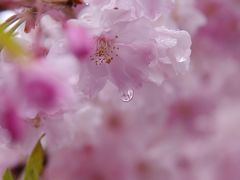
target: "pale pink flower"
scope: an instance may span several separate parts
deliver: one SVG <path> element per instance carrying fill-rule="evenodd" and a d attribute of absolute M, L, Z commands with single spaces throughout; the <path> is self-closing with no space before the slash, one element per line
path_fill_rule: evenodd
<path fill-rule="evenodd" d="M 84 64 L 81 64 L 80 86 L 84 92 L 90 95 L 96 94 L 104 85 L 107 80 L 109 80 L 115 84 L 121 92 L 125 92 L 131 89 L 141 87 L 144 82 L 148 80 L 148 76 L 151 71 L 149 67 L 151 62 L 155 62 L 171 64 L 176 71 L 181 71 L 188 66 L 191 42 L 188 33 L 184 31 L 172 30 L 159 26 L 155 26 L 152 22 L 145 18 L 131 18 L 131 9 L 110 9 L 103 9 L 97 14 L 90 15 L 87 9 L 81 13 L 79 23 L 87 27 L 95 40 L 95 50 Z M 112 21 L 111 18 L 116 19 L 116 21 Z M 130 20 L 129 20 L 125 17 L 130 17 Z"/>
<path fill-rule="evenodd" d="M 111 106 L 107 100 L 106 102 L 99 102 L 100 104 L 92 102 L 92 106 L 85 105 L 86 109 L 79 110 L 74 120 L 73 135 L 72 133 L 69 145 L 51 152 L 51 159 L 44 174 L 44 178 L 47 179 L 55 178 L 60 180 L 68 178 L 75 179 L 95 179 L 99 178 L 108 180 L 115 179 L 124 180 L 131 179 L 148 179 L 153 180 L 160 176 L 165 177 L 165 172 L 161 171 L 163 167 L 160 167 L 156 164 L 155 157 L 150 154 L 148 145 L 152 143 L 150 140 L 152 140 L 153 134 L 159 134 L 155 131 L 151 134 L 147 127 L 151 127 L 144 119 L 142 116 L 147 117 L 145 110 L 143 114 L 135 113 L 139 110 L 133 107 L 134 103 L 132 100 L 132 108 L 128 108 L 124 106 L 125 103 L 116 104 L 112 103 Z M 68 169 L 63 170 L 64 167 L 62 161 L 68 163 Z M 115 103 L 120 101 L 116 98 L 114 98 Z M 145 134 L 142 133 L 144 129 L 147 129 Z M 102 93 L 106 96 L 106 93 Z M 72 160 L 73 156 L 75 160 Z M 101 113 L 98 112 L 100 109 Z"/>
<path fill-rule="evenodd" d="M 0 123 L 6 133 L 13 137 L 19 137 L 22 118 L 31 126 L 25 130 L 24 142 L 20 141 L 18 146 L 25 154 L 30 152 L 30 144 L 37 140 L 38 135 L 45 132 L 46 136 L 43 141 L 45 152 L 49 155 L 48 163 L 44 168 L 41 178 L 63 180 L 67 179 L 78 180 L 211 180 L 238 180 L 240 176 L 239 171 L 240 160 L 239 129 L 240 86 L 238 80 L 240 70 L 236 50 L 239 46 L 237 40 L 238 31 L 237 22 L 239 15 L 237 10 L 238 0 L 225 1 L 221 0 L 199 1 L 200 11 L 195 8 L 193 0 L 173 1 L 157 0 L 88 0 L 88 5 L 79 15 L 79 19 L 67 23 L 69 29 L 47 22 L 44 29 L 40 39 L 49 49 L 49 53 L 37 61 L 33 60 L 30 64 L 16 66 L 12 63 L 6 63 L 4 56 L 0 68 L 0 91 L 4 98 L 0 100 Z M 7 167 L 13 168 L 19 161 L 18 157 L 11 158 L 9 163 L 4 155 L 10 155 L 0 148 L 0 172 Z M 200 9 L 206 16 L 208 23 L 198 31 L 202 15 Z M 189 30 L 193 36 L 194 47 L 190 65 L 191 38 L 188 32 L 177 28 Z M 90 41 L 85 37 L 93 39 L 93 47 L 88 46 Z M 61 0 L 54 0 L 56 4 L 67 1 Z M 68 102 L 69 96 L 75 100 Z M 53 17 L 58 16 L 54 9 Z M 221 32 L 221 20 L 224 26 Z M 86 95 L 95 96 L 87 99 Z M 53 0 L 45 0 L 44 2 L 53 2 Z M 214 3 L 213 10 L 209 4 Z M 9 65 L 11 70 L 7 70 Z"/>

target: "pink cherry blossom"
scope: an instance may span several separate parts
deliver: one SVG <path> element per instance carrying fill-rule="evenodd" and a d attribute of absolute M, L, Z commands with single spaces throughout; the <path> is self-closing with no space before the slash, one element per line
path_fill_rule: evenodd
<path fill-rule="evenodd" d="M 239 38 L 239 0 L 96 0 L 13 0 L 9 1 L 3 0 L 0 4 L 0 155 L 0 176 L 8 168 L 16 179 L 22 179 L 24 172 L 24 167 L 35 144 L 41 135 L 46 134 L 41 140 L 46 157 L 38 179 L 51 180 L 64 180 L 68 179 L 81 180 L 239 180 L 240 150 L 239 138 L 240 98 Z"/>
<path fill-rule="evenodd" d="M 127 21 L 124 18 L 125 14 L 129 12 L 130 10 L 121 11 L 121 9 L 110 9 L 102 12 L 102 14 L 96 16 L 92 14 L 90 22 L 88 19 L 84 19 L 84 15 L 88 14 L 87 10 L 82 12 L 83 22 L 81 22 L 91 30 L 95 40 L 95 50 L 83 67 L 82 73 L 80 79 L 81 83 L 83 86 L 83 91 L 88 94 L 93 95 L 104 86 L 106 80 L 110 80 L 112 82 L 118 87 L 120 91 L 124 92 L 129 89 L 141 87 L 143 82 L 148 80 L 148 74 L 151 70 L 149 66 L 151 62 L 158 61 L 161 63 L 165 63 L 172 64 L 174 68 L 178 71 L 185 66 L 186 67 L 189 57 L 190 53 L 190 47 L 191 43 L 189 35 L 183 31 L 172 30 L 159 26 L 155 27 L 151 22 L 144 18 L 139 18 L 135 20 Z M 106 28 L 100 24 L 98 28 L 94 23 L 99 17 L 103 16 L 103 21 L 107 18 L 114 17 L 115 14 L 119 14 L 118 17 L 119 22 L 106 22 Z M 95 82 L 97 79 L 97 83 L 86 84 L 84 83 Z M 182 67 L 176 67 L 181 64 Z M 183 39 L 180 41 L 177 39 Z"/>

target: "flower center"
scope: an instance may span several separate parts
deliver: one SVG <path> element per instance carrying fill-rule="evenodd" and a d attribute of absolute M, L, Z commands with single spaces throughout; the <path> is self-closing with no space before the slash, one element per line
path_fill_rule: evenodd
<path fill-rule="evenodd" d="M 104 37 L 99 37 L 97 40 L 96 46 L 96 50 L 94 54 L 90 56 L 91 60 L 95 62 L 97 64 L 95 65 L 100 65 L 104 63 L 109 64 L 113 61 L 115 56 L 116 57 L 119 55 L 115 52 L 119 50 L 119 48 L 115 46 L 113 40 L 108 40 Z M 119 36 L 115 36 L 116 40 L 118 37 Z"/>

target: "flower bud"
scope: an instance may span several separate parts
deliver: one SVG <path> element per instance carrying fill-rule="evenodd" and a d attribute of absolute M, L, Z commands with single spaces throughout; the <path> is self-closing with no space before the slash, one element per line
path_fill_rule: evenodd
<path fill-rule="evenodd" d="M 70 51 L 80 60 L 84 60 L 91 52 L 93 48 L 93 40 L 92 38 L 85 28 L 82 27 L 74 24 L 70 24 L 70 23 L 66 25 L 66 29 L 65 30 L 68 46 Z"/>

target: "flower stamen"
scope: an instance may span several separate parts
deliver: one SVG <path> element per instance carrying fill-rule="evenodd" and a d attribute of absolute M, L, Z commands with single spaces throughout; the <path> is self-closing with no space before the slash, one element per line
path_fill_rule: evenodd
<path fill-rule="evenodd" d="M 94 61 L 95 61 L 96 65 L 99 65 L 103 63 L 109 64 L 113 61 L 114 57 L 114 56 L 118 56 L 118 54 L 114 52 L 117 52 L 115 51 L 120 49 L 119 48 L 113 45 L 113 41 L 109 40 L 108 41 L 105 37 L 101 37 L 97 39 L 96 47 L 96 51 L 94 55 L 90 56 L 91 60 Z M 115 38 L 118 38 L 118 36 L 115 36 Z"/>

